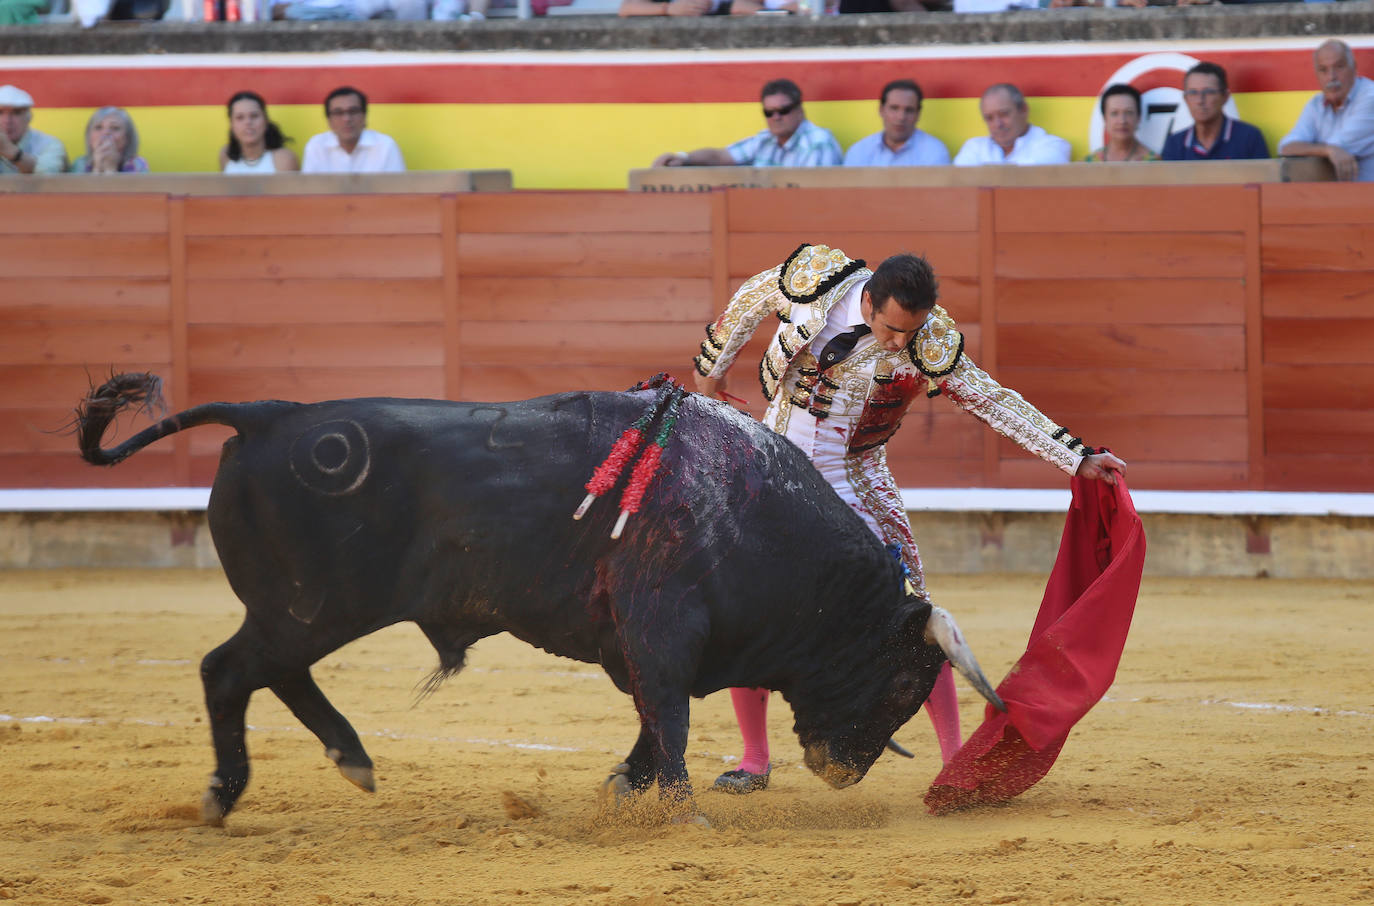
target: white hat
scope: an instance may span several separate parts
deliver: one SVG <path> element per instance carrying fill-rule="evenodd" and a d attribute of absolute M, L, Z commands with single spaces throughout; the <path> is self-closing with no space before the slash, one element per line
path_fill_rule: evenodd
<path fill-rule="evenodd" d="M 25 91 L 13 85 L 0 86 L 0 107 L 29 108 L 35 106 L 32 97 Z"/>

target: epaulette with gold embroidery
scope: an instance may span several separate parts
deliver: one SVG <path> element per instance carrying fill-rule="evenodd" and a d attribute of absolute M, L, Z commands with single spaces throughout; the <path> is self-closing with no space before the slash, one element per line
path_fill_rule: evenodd
<path fill-rule="evenodd" d="M 907 351 L 913 363 L 930 381 L 929 397 L 939 395 L 938 380 L 951 374 L 955 369 L 964 350 L 964 338 L 945 309 L 936 304 L 926 322 L 908 344 Z"/>
<path fill-rule="evenodd" d="M 822 245 L 803 244 L 790 256 L 779 271 L 779 287 L 784 296 L 794 304 L 809 304 L 836 286 L 849 275 L 866 266 L 864 260 L 850 259 L 841 251 Z"/>

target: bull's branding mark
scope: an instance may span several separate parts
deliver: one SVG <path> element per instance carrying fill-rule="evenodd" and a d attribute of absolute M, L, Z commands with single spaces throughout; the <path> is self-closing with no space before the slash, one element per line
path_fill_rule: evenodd
<path fill-rule="evenodd" d="M 507 408 L 500 406 L 475 406 L 470 411 L 470 415 L 477 418 L 480 414 L 484 416 L 490 416 L 490 426 L 486 440 L 486 446 L 488 450 L 516 449 L 525 446 L 524 441 L 502 442 L 497 438 L 497 428 L 508 416 Z"/>
<path fill-rule="evenodd" d="M 369 474 L 371 465 L 369 444 L 366 432 L 359 424 L 351 420 L 336 420 L 318 424 L 303 431 L 291 444 L 289 462 L 292 473 L 303 486 L 314 492 L 330 496 L 340 496 L 353 493 L 363 485 Z"/>

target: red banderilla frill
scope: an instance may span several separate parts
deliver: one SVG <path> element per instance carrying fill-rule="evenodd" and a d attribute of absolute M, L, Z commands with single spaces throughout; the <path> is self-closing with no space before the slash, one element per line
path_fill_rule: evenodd
<path fill-rule="evenodd" d="M 626 429 L 615 443 L 607 457 L 595 470 L 592 477 L 585 486 L 588 493 L 573 515 L 573 520 L 581 520 L 595 499 L 610 490 L 614 485 L 625 467 L 636 453 L 644 438 L 644 434 L 639 428 L 631 427 Z"/>
<path fill-rule="evenodd" d="M 636 463 L 621 499 L 621 513 L 611 533 L 611 539 L 619 539 L 630 515 L 637 512 L 659 468 L 664 448 L 676 422 L 681 403 L 688 391 L 665 374 L 661 374 L 649 381 L 643 382 L 631 390 L 652 389 L 668 385 L 669 391 L 662 396 L 629 428 L 623 432 L 604 461 L 596 468 L 586 487 L 588 493 L 574 514 L 573 519 L 581 519 L 595 499 L 611 489 L 642 444 L 646 430 L 662 411 L 664 418 L 657 434 Z"/>

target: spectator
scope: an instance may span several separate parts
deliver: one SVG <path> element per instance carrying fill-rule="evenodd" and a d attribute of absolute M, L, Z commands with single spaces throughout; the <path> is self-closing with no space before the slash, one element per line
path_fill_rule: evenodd
<path fill-rule="evenodd" d="M 621 0 L 619 16 L 663 16 L 751 15 L 763 9 L 765 5 L 776 0 L 765 0 L 761 3 L 757 0 Z"/>
<path fill-rule="evenodd" d="M 937 10 L 948 10 L 948 0 L 840 0 L 837 11 L 841 14 L 856 14 Z"/>
<path fill-rule="evenodd" d="M 1183 79 L 1184 99 L 1194 122 L 1187 129 L 1168 135 L 1160 157 L 1166 161 L 1245 159 L 1268 159 L 1270 155 L 1262 133 L 1252 125 L 1226 116 L 1222 110 L 1230 97 L 1226 72 L 1221 66 L 1210 62 L 1200 62 L 1187 71 Z"/>
<path fill-rule="evenodd" d="M 146 173 L 149 169 L 145 160 L 138 155 L 139 143 L 137 131 L 129 114 L 121 108 L 107 106 L 96 110 L 88 121 L 85 134 L 86 153 L 72 163 L 71 173 Z"/>
<path fill-rule="evenodd" d="M 989 133 L 988 137 L 974 137 L 965 142 L 952 163 L 957 166 L 975 166 L 993 164 L 1038 165 L 1069 163 L 1072 148 L 1067 141 L 1029 123 L 1028 106 L 1023 94 L 1015 85 L 1000 83 L 987 88 L 980 101 L 980 111 Z"/>
<path fill-rule="evenodd" d="M 38 24 L 42 21 L 39 14 L 47 11 L 48 0 L 0 0 L 0 26 L 15 25 Z"/>
<path fill-rule="evenodd" d="M 474 21 L 480 21 L 485 20 L 489 5 L 489 0 L 434 0 L 430 18 L 439 21 L 451 20 Z"/>
<path fill-rule="evenodd" d="M 287 2 L 274 2 L 271 7 L 272 19 L 303 21 L 388 19 L 413 21 L 429 19 L 429 0 L 287 0 Z"/>
<path fill-rule="evenodd" d="M 28 93 L 13 85 L 0 86 L 0 174 L 62 173 L 66 168 L 67 160 L 65 149 L 59 140 L 30 128 L 32 117 L 33 100 Z"/>
<path fill-rule="evenodd" d="M 1331 163 L 1339 180 L 1374 181 L 1374 86 L 1368 78 L 1357 75 L 1355 59 L 1349 46 L 1340 40 L 1327 40 L 1314 53 L 1314 67 L 1321 91 L 1305 105 L 1293 130 L 1280 141 L 1278 150 L 1281 155 L 1326 157 Z"/>
<path fill-rule="evenodd" d="M 1108 87 L 1100 100 L 1100 108 L 1104 118 L 1106 137 L 1106 144 L 1085 157 L 1085 162 L 1155 161 L 1160 159 L 1156 153 L 1138 140 L 1136 134 L 1142 114 L 1142 101 L 1140 92 L 1131 85 L 1117 83 Z"/>
<path fill-rule="evenodd" d="M 806 119 L 800 88 L 789 79 L 777 79 L 764 84 L 761 94 L 763 113 L 767 124 L 765 130 L 731 144 L 728 148 L 703 148 L 688 152 L 668 152 L 655 159 L 653 166 L 774 166 L 797 167 L 834 166 L 842 162 L 841 148 L 831 133 Z"/>
<path fill-rule="evenodd" d="M 883 89 L 880 101 L 879 112 L 883 127 L 882 131 L 861 139 L 848 149 L 844 158 L 844 166 L 882 166 L 947 165 L 951 162 L 948 150 L 940 140 L 916 128 L 923 106 L 923 94 L 918 84 L 911 79 L 900 79 L 888 83 Z"/>
<path fill-rule="evenodd" d="M 360 90 L 347 86 L 333 90 L 325 99 L 324 106 L 331 131 L 313 136 L 305 146 L 302 170 L 307 173 L 332 172 L 404 172 L 406 168 L 400 149 L 391 137 L 366 128 L 367 98 Z"/>
<path fill-rule="evenodd" d="M 299 162 L 294 152 L 284 146 L 286 141 L 278 125 L 269 119 L 265 100 L 253 91 L 239 91 L 228 100 L 227 107 L 230 124 L 228 144 L 220 150 L 220 169 L 227 174 L 264 174 L 300 170 Z"/>

